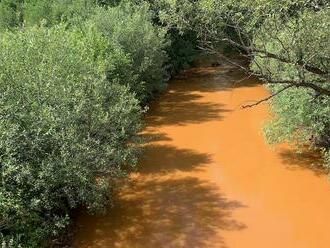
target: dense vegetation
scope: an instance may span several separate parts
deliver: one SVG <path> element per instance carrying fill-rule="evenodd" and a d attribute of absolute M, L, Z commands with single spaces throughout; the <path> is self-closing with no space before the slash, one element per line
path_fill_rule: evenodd
<path fill-rule="evenodd" d="M 174 2 L 170 2 L 160 15 L 164 23 L 181 31 L 192 30 L 197 34 L 199 47 L 205 51 L 218 54 L 220 58 L 225 59 L 223 55 L 224 46 L 230 46 L 252 62 L 247 74 L 259 77 L 270 89 L 274 93 L 271 97 L 243 107 L 252 107 L 266 100 L 271 100 L 271 107 L 274 118 L 265 129 L 267 138 L 270 142 L 297 141 L 301 143 L 311 143 L 323 149 L 325 156 L 325 166 L 330 166 L 330 26 L 330 6 L 329 1 L 321 0 L 283 0 L 279 1 L 265 0 L 254 1 L 250 0 L 227 0 L 223 1 L 215 0 L 202 0 L 196 1 L 183 0 Z"/>
<path fill-rule="evenodd" d="M 0 198 L 0 230 L 6 243 L 12 242 L 14 247 L 20 243 L 25 247 L 38 247 L 46 245 L 45 241 L 57 236 L 69 222 L 71 209 L 83 206 L 92 211 L 101 211 L 103 206 L 112 200 L 111 189 L 116 179 L 125 175 L 135 166 L 137 158 L 138 134 L 142 124 L 143 105 L 152 95 L 165 87 L 166 72 L 164 66 L 167 61 L 165 33 L 163 29 L 154 25 L 151 20 L 151 15 L 146 4 L 135 6 L 128 4 L 106 9 L 96 5 L 84 8 L 83 1 L 73 1 L 67 5 L 60 1 L 1 1 L 0 73 L 0 167 L 1 171 Z"/>
<path fill-rule="evenodd" d="M 70 215 L 73 209 L 83 206 L 92 211 L 102 211 L 105 204 L 111 202 L 116 180 L 128 174 L 135 168 L 140 140 L 138 134 L 142 125 L 141 119 L 145 106 L 155 95 L 166 87 L 166 80 L 174 73 L 192 64 L 196 53 L 196 48 L 223 56 L 224 49 L 229 47 L 249 58 L 252 63 L 247 73 L 260 77 L 272 90 L 271 106 L 275 117 L 266 129 L 267 138 L 273 142 L 288 141 L 310 142 L 323 148 L 330 162 L 330 7 L 328 1 L 316 0 L 257 0 L 180 0 L 132 1 L 100 0 L 0 0 L 0 180 L 0 239 L 3 247 L 41 247 L 50 245 L 50 241 L 58 236 L 70 222 Z"/>
<path fill-rule="evenodd" d="M 104 59 L 102 54 L 107 47 L 107 41 L 95 32 L 87 35 L 75 30 L 66 31 L 61 25 L 50 29 L 42 28 L 32 28 L 16 34 L 3 33 L 0 46 L 1 68 L 1 79 L 0 89 L 3 94 L 1 98 L 0 142 L 2 172 L 1 203 L 0 207 L 2 224 L 23 233 L 27 233 L 33 240 L 41 236 L 48 236 L 51 230 L 54 234 L 66 221 L 66 211 L 82 203 L 92 209 L 97 209 L 106 201 L 108 184 L 108 175 L 112 177 L 120 176 L 124 171 L 122 167 L 127 165 L 134 166 L 134 145 L 126 142 L 133 140 L 140 126 L 141 110 L 136 99 L 127 86 L 117 84 L 117 76 L 105 77 L 104 67 L 110 68 L 107 74 L 114 74 L 111 68 L 116 66 L 117 61 Z"/>

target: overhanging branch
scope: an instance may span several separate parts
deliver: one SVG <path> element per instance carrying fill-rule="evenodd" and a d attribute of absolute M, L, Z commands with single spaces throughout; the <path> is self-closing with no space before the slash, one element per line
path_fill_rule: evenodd
<path fill-rule="evenodd" d="M 259 53 L 264 55 L 268 58 L 272 58 L 282 62 L 294 65 L 296 65 L 312 73 L 320 76 L 329 79 L 329 72 L 325 71 L 321 69 L 306 63 L 307 62 L 301 61 L 293 61 L 289 59 L 273 53 L 264 50 L 249 46 L 246 46 L 230 39 L 228 38 L 223 38 L 222 41 L 225 41 L 232 45 L 240 48 L 250 54 L 257 54 Z"/>
<path fill-rule="evenodd" d="M 257 101 L 251 104 L 247 104 L 242 106 L 243 110 L 245 108 L 248 108 L 256 106 L 260 104 L 269 100 L 278 95 L 289 88 L 294 87 L 294 85 L 288 85 L 284 87 L 280 90 L 274 93 L 267 97 Z"/>

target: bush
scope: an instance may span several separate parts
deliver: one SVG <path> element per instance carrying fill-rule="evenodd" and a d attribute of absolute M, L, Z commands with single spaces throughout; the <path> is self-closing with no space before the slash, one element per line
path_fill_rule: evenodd
<path fill-rule="evenodd" d="M 93 14 L 95 9 L 97 5 L 96 1 L 92 0 L 30 0 L 24 2 L 23 9 L 23 13 L 24 25 L 27 26 L 39 25 L 40 23 L 44 23 L 48 26 L 52 26 L 60 23 L 61 22 L 65 22 L 74 25 L 78 25 L 83 22 Z"/>
<path fill-rule="evenodd" d="M 19 1 L 15 0 L 3 0 L 1 1 L 0 2 L 0 31 L 8 29 L 12 27 L 20 25 L 21 15 L 18 15 L 18 9 L 20 9 L 20 5 Z"/>
<path fill-rule="evenodd" d="M 136 93 L 138 98 L 141 102 L 145 102 L 152 97 L 153 94 L 162 90 L 166 87 L 165 81 L 166 73 L 166 68 L 163 67 L 167 59 L 167 55 L 164 51 L 167 45 L 165 39 L 165 30 L 153 25 L 151 15 L 147 4 L 142 4 L 138 7 L 128 3 L 123 3 L 116 7 L 107 9 L 99 9 L 97 14 L 93 17 L 91 22 L 95 25 L 96 29 L 100 32 L 112 43 L 129 56 L 131 63 L 128 67 L 120 69 L 122 71 L 121 75 L 126 77 L 122 81 L 129 85 L 132 90 Z M 124 73 L 130 73 L 127 75 Z"/>
<path fill-rule="evenodd" d="M 265 133 L 267 138 L 270 143 L 278 143 L 286 141 L 293 142 L 298 142 L 298 144 L 303 144 L 310 143 L 319 147 L 324 151 L 325 159 L 324 167 L 330 168 L 330 101 L 328 97 L 323 97 L 321 96 L 315 97 L 315 93 L 311 90 L 305 89 L 291 89 L 284 92 L 271 102 L 271 109 L 273 116 L 273 120 L 268 123 L 265 128 Z M 271 90 L 277 91 L 281 88 L 278 86 L 271 86 Z"/>
<path fill-rule="evenodd" d="M 166 30 L 156 25 L 154 25 L 151 12 L 148 4 L 141 2 L 138 6 L 126 1 L 121 3 L 116 7 L 99 7 L 102 6 L 115 6 L 120 1 L 114 0 L 36 0 L 27 1 L 23 0 L 5 0 L 0 2 L 0 30 L 13 29 L 20 27 L 44 26 L 51 27 L 60 23 L 65 23 L 69 28 L 78 27 L 84 30 L 93 27 L 105 37 L 115 50 L 122 54 L 115 59 L 125 58 L 122 64 L 117 64 L 117 75 L 120 83 L 127 85 L 135 92 L 138 99 L 143 103 L 147 101 L 156 93 L 163 90 L 166 86 L 165 81 L 167 78 L 167 68 L 164 66 L 168 59 L 165 51 L 169 44 L 167 41 Z M 107 51 L 109 56 L 112 56 L 112 51 Z M 175 58 L 180 61 L 180 56 Z"/>
<path fill-rule="evenodd" d="M 0 132 L 0 231 L 6 234 L 20 235 L 26 246 L 39 247 L 41 240 L 56 235 L 68 222 L 70 209 L 83 205 L 92 210 L 98 210 L 111 199 L 109 188 L 113 180 L 125 174 L 136 163 L 136 135 L 140 128 L 141 110 L 133 93 L 126 87 L 117 83 L 118 79 L 106 77 L 104 68 L 107 68 L 108 75 L 116 75 L 108 68 L 115 68 L 116 61 L 107 61 L 106 51 L 110 48 L 109 42 L 96 32 L 90 33 L 73 30 L 69 31 L 62 25 L 48 29 L 44 28 L 32 28 L 16 33 L 7 32 L 2 34 L 0 40 Z M 112 57 L 116 58 L 114 49 Z"/>
<path fill-rule="evenodd" d="M 0 0 L 0 89 L 1 93 L 0 100 L 0 244 L 4 247 L 16 247 L 20 244 L 24 247 L 38 247 L 48 245 L 44 242 L 58 235 L 69 224 L 71 211 L 79 206 L 83 206 L 92 211 L 102 211 L 104 206 L 111 201 L 115 181 L 129 172 L 136 165 L 139 140 L 137 135 L 141 127 L 141 105 L 147 102 L 154 94 L 165 88 L 166 70 L 164 66 L 167 60 L 166 49 L 168 45 L 165 30 L 154 25 L 148 4 L 136 6 L 128 3 L 122 3 L 115 7 L 109 7 L 117 4 L 117 0 L 64 0 L 30 0 Z"/>
<path fill-rule="evenodd" d="M 26 27 L 43 24 L 48 26 L 52 26 L 64 21 L 70 24 L 77 25 L 85 21 L 88 17 L 92 15 L 98 4 L 104 5 L 103 1 L 91 0 L 21 0 L 0 0 L 0 30 L 13 29 L 19 27 Z"/>
<path fill-rule="evenodd" d="M 264 47 L 270 52 L 283 56 L 287 55 L 297 61 L 305 61 L 316 68 L 320 68 L 325 71 L 329 70 L 330 66 L 330 61 L 327 57 L 330 53 L 328 44 L 330 40 L 330 12 L 328 8 L 316 11 L 307 10 L 297 13 L 294 18 L 284 21 L 275 16 L 270 18 L 260 27 L 258 39 L 254 39 L 259 48 Z M 274 118 L 265 130 L 269 142 L 298 141 L 302 143 L 310 142 L 324 149 L 325 153 L 329 154 L 330 148 L 330 100 L 329 96 L 318 95 L 314 90 L 300 87 L 287 90 L 279 95 L 272 101 L 271 106 Z M 292 64 L 287 64 L 273 59 L 256 56 L 254 63 L 252 67 L 256 72 L 270 73 L 275 80 L 292 80 L 299 81 L 302 76 L 306 80 L 326 89 L 330 89 L 329 81 L 325 80 L 321 77 L 296 66 Z M 271 91 L 276 92 L 286 85 L 270 85 Z M 329 158 L 324 165 L 330 167 Z M 269 32 L 269 27 L 278 27 Z"/>
<path fill-rule="evenodd" d="M 185 23 L 184 17 L 179 15 L 185 15 L 191 18 L 194 16 L 193 12 L 194 6 L 184 1 L 178 1 L 157 0 L 153 1 L 149 1 L 151 6 L 151 11 L 153 14 L 153 21 L 159 26 L 163 26 L 167 31 L 167 38 L 170 44 L 167 46 L 166 50 L 169 58 L 166 65 L 166 69 L 171 76 L 177 73 L 182 69 L 186 69 L 193 66 L 198 54 L 197 45 L 198 45 L 196 32 L 190 28 L 187 28 L 182 24 Z M 134 0 L 137 2 L 143 2 L 143 0 Z"/>

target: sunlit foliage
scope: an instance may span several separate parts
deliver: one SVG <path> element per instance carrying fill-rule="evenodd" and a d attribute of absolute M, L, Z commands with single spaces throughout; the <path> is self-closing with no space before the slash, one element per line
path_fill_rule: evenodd
<path fill-rule="evenodd" d="M 17 247 L 19 243 L 24 247 L 40 247 L 49 245 L 49 241 L 58 236 L 70 222 L 70 216 L 73 209 L 83 206 L 91 211 L 102 211 L 104 206 L 112 201 L 115 182 L 118 178 L 125 177 L 136 165 L 140 140 L 138 134 L 142 125 L 141 121 L 143 105 L 156 93 L 165 88 L 166 70 L 163 66 L 167 60 L 165 49 L 168 44 L 165 39 L 165 31 L 152 23 L 147 4 L 138 6 L 126 4 L 106 9 L 90 1 L 0 1 L 0 9 L 9 15 L 1 17 L 0 56 L 0 231 L 0 240 L 3 247 Z"/>
<path fill-rule="evenodd" d="M 178 1 L 158 0 L 167 3 L 167 8 L 160 13 L 163 22 L 184 32 L 188 30 L 194 30 L 197 35 L 200 47 L 209 52 L 223 54 L 223 47 L 228 45 L 251 60 L 251 69 L 249 73 L 259 77 L 263 83 L 268 83 L 272 93 L 276 95 L 271 102 L 273 120 L 266 129 L 266 135 L 271 142 L 294 141 L 306 142 L 322 147 L 325 153 L 329 153 L 330 145 L 330 50 L 330 6 L 328 1 L 322 0 L 284 0 L 278 1 L 260 0 L 256 1 L 248 0 L 201 0 L 197 1 L 183 0 Z"/>

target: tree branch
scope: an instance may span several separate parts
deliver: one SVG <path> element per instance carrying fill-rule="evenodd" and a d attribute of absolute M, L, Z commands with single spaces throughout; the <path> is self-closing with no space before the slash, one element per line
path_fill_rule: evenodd
<path fill-rule="evenodd" d="M 260 74 L 256 76 L 259 76 L 265 82 L 263 83 L 278 84 L 288 84 L 293 86 L 294 87 L 301 87 L 313 89 L 314 91 L 323 95 L 325 95 L 330 96 L 330 90 L 327 89 L 317 85 L 314 83 L 312 83 L 304 81 L 285 80 L 274 80 L 265 76 L 266 75 L 260 75 Z"/>
<path fill-rule="evenodd" d="M 255 102 L 255 103 L 243 105 L 241 108 L 248 108 L 256 106 L 260 104 L 269 100 L 278 95 L 289 88 L 294 87 L 294 85 L 288 85 L 284 87 L 280 90 L 267 97 Z"/>
<path fill-rule="evenodd" d="M 330 96 L 330 90 L 311 82 L 304 81 L 304 77 L 298 81 L 299 80 L 275 80 L 268 76 L 264 74 L 251 72 L 249 69 L 237 63 L 226 56 L 220 53 L 216 52 L 216 51 L 213 47 L 209 48 L 207 48 L 199 46 L 199 48 L 212 53 L 216 54 L 224 59 L 228 62 L 243 70 L 251 76 L 255 76 L 260 78 L 261 79 L 263 83 L 278 84 L 284 84 L 293 85 L 287 88 L 294 87 L 302 87 L 312 89 L 318 94 L 327 95 L 325 96 Z M 257 62 L 256 64 L 259 68 L 261 70 Z"/>
<path fill-rule="evenodd" d="M 324 71 L 319 68 L 316 67 L 308 64 L 303 61 L 293 61 L 289 59 L 283 57 L 270 52 L 253 47 L 240 44 L 239 43 L 228 38 L 223 38 L 222 41 L 225 41 L 233 45 L 242 49 L 251 54 L 260 53 L 265 55 L 266 57 L 275 59 L 285 63 L 287 63 L 300 66 L 302 68 L 310 72 L 326 78 L 328 79 L 329 77 L 329 72 Z"/>

